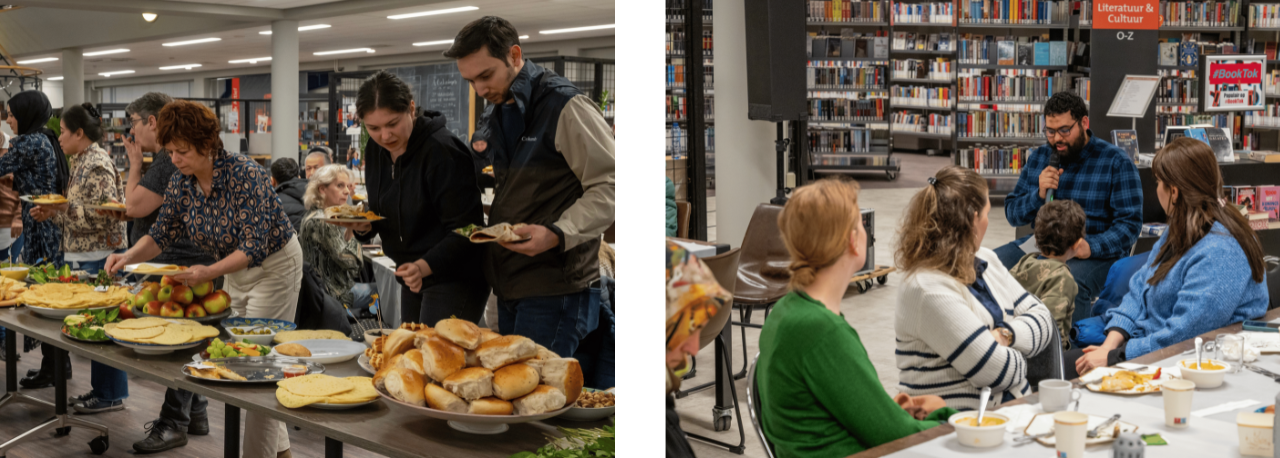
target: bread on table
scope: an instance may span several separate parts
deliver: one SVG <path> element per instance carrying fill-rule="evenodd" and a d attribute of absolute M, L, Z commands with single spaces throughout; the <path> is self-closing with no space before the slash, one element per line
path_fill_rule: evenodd
<path fill-rule="evenodd" d="M 437 336 L 437 332 L 431 328 L 424 328 L 416 331 L 414 338 L 414 347 L 417 348 L 422 346 L 426 340 L 433 336 Z"/>
<path fill-rule="evenodd" d="M 481 367 L 473 367 L 460 370 L 447 377 L 442 383 L 443 387 L 458 396 L 468 401 L 474 401 L 481 398 L 493 396 L 493 385 L 494 373 Z"/>
<path fill-rule="evenodd" d="M 404 368 L 408 369 L 425 376 L 425 372 L 423 366 L 423 359 L 421 353 L 418 349 L 412 349 L 400 355 L 397 365 Z"/>
<path fill-rule="evenodd" d="M 504 400 L 511 400 L 529 394 L 539 385 L 539 377 L 537 371 L 527 365 L 518 363 L 505 366 L 494 372 L 493 385 L 493 395 Z"/>
<path fill-rule="evenodd" d="M 532 415 L 560 410 L 565 404 L 565 397 L 561 391 L 553 387 L 546 385 L 539 385 L 530 393 L 513 401 L 514 411 L 516 415 Z"/>
<path fill-rule="evenodd" d="M 479 359 L 478 355 L 475 350 L 464 350 L 464 356 L 466 367 L 482 367 Z"/>
<path fill-rule="evenodd" d="M 500 337 L 481 344 L 477 350 L 477 354 L 483 367 L 492 370 L 496 370 L 507 365 L 524 361 L 535 357 L 537 353 L 536 345 L 532 340 L 522 336 L 514 335 Z"/>
<path fill-rule="evenodd" d="M 575 403 L 582 391 L 584 379 L 579 361 L 573 358 L 557 358 L 540 361 L 540 383 L 559 389 L 566 398 L 566 404 Z"/>
<path fill-rule="evenodd" d="M 383 346 L 383 353 L 391 357 L 406 352 L 414 347 L 414 340 L 415 332 L 403 329 L 398 329 L 389 335 Z"/>
<path fill-rule="evenodd" d="M 541 345 L 536 345 L 537 350 L 536 355 L 534 359 L 540 360 L 555 359 L 560 357 L 559 355 L 551 351 L 545 347 Z"/>
<path fill-rule="evenodd" d="M 440 320 L 434 328 L 439 336 L 455 344 L 462 348 L 472 350 L 476 349 L 480 345 L 481 334 L 479 328 L 472 322 L 460 319 L 452 318 Z"/>
<path fill-rule="evenodd" d="M 514 408 L 513 403 L 493 397 L 486 397 L 471 402 L 467 413 L 482 415 L 512 415 Z"/>
<path fill-rule="evenodd" d="M 441 387 L 434 384 L 427 384 L 424 389 L 424 393 L 427 406 L 434 409 L 439 410 L 458 413 L 468 413 L 469 409 L 468 403 L 461 398 Z"/>
<path fill-rule="evenodd" d="M 465 354 L 464 350 L 451 342 L 438 336 L 434 336 L 425 340 L 419 348 L 422 357 L 424 373 L 432 379 L 438 381 L 442 381 L 465 366 Z"/>
<path fill-rule="evenodd" d="M 481 336 L 479 341 L 482 343 L 501 337 L 501 334 L 498 333 L 487 328 L 479 328 Z"/>
<path fill-rule="evenodd" d="M 375 374 L 372 379 L 375 386 L 380 389 L 386 389 L 383 382 L 385 377 L 390 371 L 398 366 L 398 360 L 404 355 L 397 355 L 393 357 L 385 358 L 380 367 Z M 379 355 L 379 357 L 385 357 L 385 355 Z"/>
<path fill-rule="evenodd" d="M 293 343 L 285 343 L 274 347 L 277 353 L 287 356 L 298 357 L 311 357 L 311 352 L 307 348 L 299 344 Z"/>
<path fill-rule="evenodd" d="M 411 370 L 401 367 L 397 367 L 390 370 L 383 379 L 385 389 L 391 396 L 400 401 L 420 406 L 425 405 L 424 387 L 425 383 L 423 376 Z"/>

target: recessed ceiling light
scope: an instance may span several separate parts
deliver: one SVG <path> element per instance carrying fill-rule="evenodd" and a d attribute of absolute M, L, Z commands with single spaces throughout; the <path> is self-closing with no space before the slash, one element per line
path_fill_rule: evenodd
<path fill-rule="evenodd" d="M 425 42 L 413 43 L 413 46 L 429 46 L 454 43 L 453 39 L 448 40 L 444 40 Z"/>
<path fill-rule="evenodd" d="M 153 13 L 142 13 L 143 18 L 147 22 L 154 22 L 157 18 L 157 14 Z"/>
<path fill-rule="evenodd" d="M 50 81 L 60 81 L 64 79 L 64 77 L 62 76 L 59 76 L 55 77 L 51 77 L 46 80 Z"/>
<path fill-rule="evenodd" d="M 121 49 L 116 49 L 84 53 L 83 56 L 90 57 L 96 56 L 113 54 L 129 52 L 129 49 L 119 48 Z"/>
<path fill-rule="evenodd" d="M 246 63 L 255 64 L 260 61 L 268 61 L 273 59 L 270 57 L 262 57 L 258 58 L 254 58 L 237 60 L 228 61 L 232 64 L 237 64 Z"/>
<path fill-rule="evenodd" d="M 470 6 L 463 7 L 453 8 L 448 9 L 436 10 L 420 12 L 403 14 L 388 16 L 388 19 L 392 19 L 394 20 L 411 18 L 435 15 L 454 13 L 478 10 L 478 7 Z"/>
<path fill-rule="evenodd" d="M 522 35 L 517 38 L 524 40 L 522 39 L 528 39 L 529 37 L 529 35 Z"/>
<path fill-rule="evenodd" d="M 336 50 L 332 51 L 316 52 L 313 54 L 318 56 L 339 54 L 360 52 L 373 53 L 376 51 L 371 48 L 355 48 L 357 49 Z"/>
<path fill-rule="evenodd" d="M 57 61 L 59 59 L 55 57 L 44 58 L 34 59 L 22 61 L 18 61 L 17 64 L 21 65 L 41 63 Z"/>
<path fill-rule="evenodd" d="M 329 28 L 331 27 L 331 25 L 325 24 L 316 24 L 318 25 L 304 26 L 298 27 L 298 31 L 305 31 Z M 259 34 L 264 35 L 271 35 L 272 31 L 269 30 L 265 31 L 260 31 Z"/>
<path fill-rule="evenodd" d="M 169 43 L 164 43 L 163 46 L 167 47 L 180 46 L 194 44 L 213 42 L 220 41 L 222 38 L 208 38 L 177 42 Z"/>
<path fill-rule="evenodd" d="M 183 64 L 185 65 L 180 65 L 161 67 L 158 69 L 163 70 L 169 70 L 184 69 L 189 70 L 193 68 L 199 67 L 203 66 L 200 64 Z"/>
<path fill-rule="evenodd" d="M 122 71 L 107 72 L 99 73 L 99 75 L 106 77 L 110 77 L 114 75 L 131 74 L 136 72 L 133 70 L 126 70 Z"/>
<path fill-rule="evenodd" d="M 540 31 L 541 34 L 552 34 L 567 33 L 585 31 L 616 28 L 614 24 L 610 24 L 604 25 L 570 28 Z"/>

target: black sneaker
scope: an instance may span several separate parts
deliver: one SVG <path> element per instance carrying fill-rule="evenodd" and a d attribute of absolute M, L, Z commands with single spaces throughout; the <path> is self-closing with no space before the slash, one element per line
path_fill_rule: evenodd
<path fill-rule="evenodd" d="M 95 397 L 92 390 L 82 395 L 69 397 L 67 403 L 69 406 L 84 402 L 90 399 Z"/>
<path fill-rule="evenodd" d="M 203 417 L 193 417 L 190 422 L 187 429 L 187 434 L 192 435 L 204 436 L 209 434 L 209 427 L 208 418 L 207 415 Z"/>
<path fill-rule="evenodd" d="M 119 400 L 111 402 L 102 400 L 96 397 L 92 397 L 87 400 L 74 404 L 73 409 L 79 413 L 84 414 L 91 414 L 119 410 L 124 410 L 123 400 Z"/>
<path fill-rule="evenodd" d="M 187 437 L 185 433 L 177 430 L 173 425 L 166 420 L 159 419 L 148 423 L 144 426 L 148 432 L 148 436 L 144 439 L 133 444 L 133 448 L 140 453 L 156 453 L 187 445 Z"/>

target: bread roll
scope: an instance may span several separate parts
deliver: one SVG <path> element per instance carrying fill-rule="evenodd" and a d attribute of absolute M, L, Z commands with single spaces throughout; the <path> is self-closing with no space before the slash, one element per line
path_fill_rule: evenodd
<path fill-rule="evenodd" d="M 444 338 L 464 349 L 474 350 L 479 346 L 481 337 L 479 328 L 472 322 L 460 319 L 451 318 L 441 320 L 435 325 L 435 329 L 439 336 Z"/>
<path fill-rule="evenodd" d="M 276 352 L 286 356 L 299 357 L 311 357 L 311 352 L 307 348 L 299 344 L 293 343 L 285 343 L 287 344 L 282 344 L 275 347 Z"/>
<path fill-rule="evenodd" d="M 562 408 L 565 404 L 565 397 L 561 391 L 553 387 L 546 385 L 538 385 L 534 391 L 522 397 L 512 401 L 516 415 L 531 415 L 554 411 Z"/>
<path fill-rule="evenodd" d="M 425 381 L 421 375 L 411 370 L 401 367 L 397 367 L 390 370 L 383 379 L 385 389 L 391 396 L 400 401 L 420 406 L 425 405 L 424 389 Z"/>
<path fill-rule="evenodd" d="M 431 328 L 425 328 L 419 330 L 415 332 L 414 341 L 414 347 L 419 348 L 424 345 L 426 340 L 433 336 L 437 336 L 437 332 Z"/>
<path fill-rule="evenodd" d="M 389 356 L 393 356 L 401 354 L 414 347 L 414 332 L 402 329 L 396 329 L 384 342 L 383 349 L 383 353 Z"/>
<path fill-rule="evenodd" d="M 496 370 L 507 365 L 524 361 L 535 357 L 537 352 L 536 344 L 532 340 L 522 336 L 512 335 L 497 338 L 481 344 L 477 350 L 477 354 L 483 367 L 492 370 Z"/>
<path fill-rule="evenodd" d="M 514 408 L 511 402 L 493 397 L 487 397 L 470 402 L 468 413 L 482 415 L 511 415 Z"/>
<path fill-rule="evenodd" d="M 494 372 L 493 385 L 493 395 L 504 400 L 511 400 L 525 395 L 533 391 L 539 384 L 538 372 L 527 365 L 518 363 L 505 366 Z"/>
<path fill-rule="evenodd" d="M 432 384 L 427 384 L 424 389 L 424 393 L 427 406 L 434 409 L 439 410 L 458 413 L 467 413 L 469 409 L 467 402 L 442 387 Z"/>
<path fill-rule="evenodd" d="M 481 367 L 481 363 L 475 350 L 464 350 L 464 355 L 466 367 Z"/>
<path fill-rule="evenodd" d="M 381 366 L 375 374 L 372 380 L 376 388 L 385 389 L 384 382 L 383 384 L 384 378 L 390 371 L 398 366 L 398 361 L 404 355 L 398 355 L 388 358 L 383 355 L 378 356 L 384 358 Z"/>
<path fill-rule="evenodd" d="M 545 347 L 541 345 L 536 345 L 537 350 L 536 355 L 534 359 L 541 360 L 555 359 L 560 357 L 559 355 L 551 351 Z"/>
<path fill-rule="evenodd" d="M 501 334 L 498 333 L 487 328 L 480 328 L 481 337 L 480 339 L 481 343 L 501 337 Z"/>
<path fill-rule="evenodd" d="M 565 395 L 567 405 L 576 402 L 582 391 L 584 380 L 579 362 L 573 358 L 558 358 L 540 361 L 541 383 L 558 389 Z"/>
<path fill-rule="evenodd" d="M 423 359 L 421 353 L 418 349 L 412 349 L 402 354 L 398 360 L 398 366 L 411 370 L 421 375 L 425 376 L 425 372 L 423 368 Z"/>
<path fill-rule="evenodd" d="M 438 381 L 442 381 L 455 372 L 465 367 L 465 353 L 463 349 L 452 343 L 438 336 L 428 338 L 419 349 L 422 356 L 424 373 L 432 379 Z"/>
<path fill-rule="evenodd" d="M 468 401 L 474 401 L 481 398 L 493 396 L 493 385 L 494 373 L 481 367 L 474 367 L 460 370 L 447 377 L 442 383 L 443 387 L 458 396 Z"/>

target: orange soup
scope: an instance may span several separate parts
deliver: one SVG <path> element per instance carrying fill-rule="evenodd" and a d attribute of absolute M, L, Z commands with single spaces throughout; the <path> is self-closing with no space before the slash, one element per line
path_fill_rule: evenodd
<path fill-rule="evenodd" d="M 1183 362 L 1183 366 L 1190 369 L 1197 370 L 1213 371 L 1218 370 L 1222 370 L 1226 368 L 1223 366 L 1214 364 L 1210 361 L 1206 361 L 1199 366 L 1198 368 L 1196 362 Z"/>
<path fill-rule="evenodd" d="M 981 426 L 985 427 L 988 426 L 998 426 L 1004 424 L 1006 420 L 991 417 L 984 418 Z M 968 417 L 956 421 L 956 425 L 971 426 L 977 426 L 977 417 Z"/>

